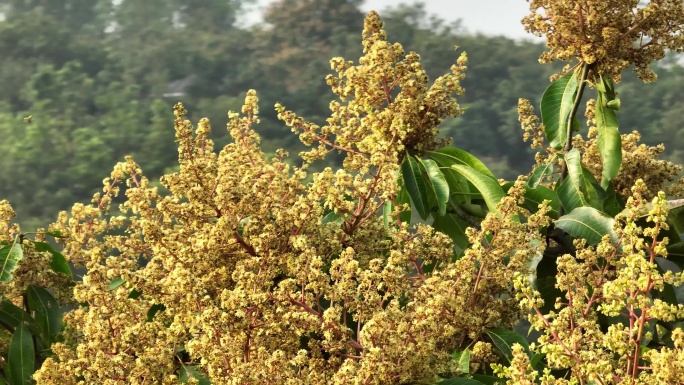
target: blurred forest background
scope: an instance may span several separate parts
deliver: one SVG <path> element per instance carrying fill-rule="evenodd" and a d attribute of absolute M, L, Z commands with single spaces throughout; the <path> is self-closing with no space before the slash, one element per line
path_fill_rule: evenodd
<path fill-rule="evenodd" d="M 225 127 L 228 110 L 239 110 L 247 89 L 258 90 L 262 122 L 257 128 L 267 152 L 283 147 L 294 155 L 301 149 L 296 135 L 277 120 L 272 107 L 277 100 L 309 119 L 323 124 L 332 95 L 323 78 L 330 72 L 329 60 L 336 55 L 357 61 L 364 14 L 359 8 L 363 0 L 278 0 L 265 10 L 263 24 L 247 26 L 241 21 L 250 0 L 0 0 L 0 199 L 9 199 L 26 230 L 51 223 L 59 210 L 67 209 L 75 202 L 88 202 L 114 164 L 131 153 L 151 180 L 175 168 L 177 153 L 174 141 L 172 105 L 182 100 L 193 122 L 209 116 L 218 148 L 229 142 Z M 470 56 L 464 95 L 458 101 L 469 109 L 463 117 L 443 122 L 442 135 L 454 138 L 452 144 L 480 156 L 497 175 L 508 178 L 529 171 L 534 159 L 517 121 L 517 99 L 524 96 L 537 105 L 549 76 L 560 67 L 537 64 L 543 45 L 500 37 L 469 35 L 458 26 L 427 14 L 420 4 L 380 10 L 390 40 L 402 43 L 405 49 L 418 52 L 431 79 L 447 71 L 457 58 L 456 44 Z M 684 69 L 673 56 L 658 65 L 659 82 L 643 85 L 630 74 L 618 86 L 623 105 L 630 106 L 619 114 L 621 132 L 640 129 L 647 144 L 667 143 L 667 158 L 682 164 L 684 157 L 680 134 L 684 127 Z"/>

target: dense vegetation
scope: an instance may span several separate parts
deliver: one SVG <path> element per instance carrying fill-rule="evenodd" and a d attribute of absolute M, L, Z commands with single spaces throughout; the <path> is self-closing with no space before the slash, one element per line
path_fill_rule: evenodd
<path fill-rule="evenodd" d="M 239 2 L 95 2 L 12 2 L 2 5 L 5 27 L 17 37 L 43 27 L 49 31 L 11 62 L 1 81 L 20 83 L 22 88 L 4 103 L 8 141 L 4 142 L 12 187 L 6 194 L 18 204 L 0 200 L 0 383 L 80 384 L 450 384 L 684 384 L 684 210 L 682 166 L 659 158 L 664 148 L 640 143 L 670 136 L 679 126 L 668 113 L 677 110 L 676 91 L 621 82 L 630 66 L 640 81 L 653 83 L 656 71 L 672 82 L 682 71 L 667 51 L 684 52 L 684 6 L 681 2 L 605 0 L 531 0 L 525 29 L 547 39 L 539 62 L 568 62 L 567 66 L 540 70 L 521 59 L 541 47 L 521 42 L 513 55 L 497 44 L 507 40 L 458 36 L 458 29 L 426 17 L 419 6 L 391 10 L 387 27 L 375 11 L 361 19 L 357 2 L 283 0 L 268 9 L 265 28 L 238 29 Z M 227 136 L 214 133 L 207 117 L 193 123 L 183 102 L 173 104 L 174 152 L 163 146 L 167 99 L 180 98 L 211 116 L 242 98 L 240 113 L 228 112 Z M 15 210 L 29 210 L 28 222 L 38 221 L 63 202 L 76 202 L 46 227 L 29 232 L 15 221 Z M 87 204 L 88 182 L 111 157 L 132 153 L 117 163 Z M 319 70 L 318 53 L 333 55 L 323 86 L 309 75 Z M 472 43 L 475 55 L 437 49 L 456 38 Z M 430 54 L 422 57 L 394 42 L 388 31 Z M 131 54 L 128 49 L 164 35 L 163 44 Z M 509 108 L 510 91 L 539 95 L 537 103 L 521 97 Z M 11 23 L 26 14 L 33 15 L 31 28 Z M 222 71 L 226 61 L 239 68 L 228 78 Z M 276 145 L 306 149 L 293 157 Z M 55 64 L 39 62 L 43 52 L 53 52 Z M 511 65 L 501 69 L 491 61 L 499 56 Z M 64 45 L 50 51 L 45 39 Z M 360 49 L 352 31 L 362 29 Z M 630 132 L 636 121 L 649 129 Z M 274 109 L 259 108 L 280 98 Z M 260 90 L 235 91 L 248 84 Z M 60 56 L 67 51 L 83 61 Z M 284 138 L 299 136 L 299 146 Z M 508 128 L 520 124 L 520 136 Z"/>
<path fill-rule="evenodd" d="M 78 1 L 74 0 L 2 1 L 0 7 L 5 18 L 0 23 L 0 132 L 3 140 L 0 144 L 0 197 L 9 199 L 19 213 L 20 223 L 42 225 L 75 201 L 88 202 L 110 165 L 131 153 L 153 180 L 175 165 L 176 154 L 170 112 L 175 102 L 182 101 L 195 119 L 206 116 L 212 120 L 214 138 L 220 146 L 231 140 L 223 128 L 227 121 L 226 110 L 239 108 L 249 87 L 257 90 L 265 107 L 278 101 L 319 123 L 327 113 L 325 75 L 330 73 L 329 59 L 334 56 L 359 57 L 358 37 L 363 17 L 357 0 L 277 1 L 265 12 L 265 24 L 245 28 L 237 22 L 247 1 L 124 0 L 114 7 L 109 0 Z M 453 137 L 456 145 L 484 158 L 500 177 L 512 178 L 532 165 L 532 153 L 522 141 L 517 121 L 517 99 L 524 96 L 537 105 L 545 81 L 555 68 L 534 64 L 544 45 L 498 37 L 473 36 L 426 14 L 420 6 L 402 6 L 382 13 L 389 35 L 407 49 L 418 52 L 431 78 L 447 70 L 453 62 L 455 44 L 470 54 L 470 70 L 463 84 L 467 91 L 459 103 L 468 109 L 467 118 L 449 119 L 440 126 L 443 135 Z M 668 143 L 667 154 L 677 162 L 682 160 L 682 149 L 677 140 L 684 113 L 680 83 L 684 69 L 672 59 L 657 70 L 662 81 L 646 86 L 628 75 L 620 88 L 622 99 L 636 106 L 621 116 L 622 132 L 640 129 L 647 144 Z M 273 109 L 264 108 L 259 129 L 266 151 L 302 149 L 277 120 Z M 632 102 L 643 95 L 648 102 Z"/>

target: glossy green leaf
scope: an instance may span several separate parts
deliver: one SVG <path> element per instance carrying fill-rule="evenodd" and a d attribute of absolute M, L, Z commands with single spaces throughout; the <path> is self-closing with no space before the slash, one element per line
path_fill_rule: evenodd
<path fill-rule="evenodd" d="M 7 362 L 7 368 L 10 372 L 12 385 L 24 385 L 33 383 L 31 379 L 35 371 L 35 348 L 33 342 L 33 338 L 27 327 L 22 323 L 16 329 L 11 338 L 8 351 Z"/>
<path fill-rule="evenodd" d="M 447 167 L 454 165 L 465 165 L 473 168 L 481 173 L 489 176 L 495 178 L 494 174 L 486 167 L 486 165 L 473 155 L 461 149 L 453 147 L 444 147 L 436 151 L 428 151 L 426 155 L 437 162 L 440 166 Z"/>
<path fill-rule="evenodd" d="M 187 365 L 181 363 L 181 367 L 180 376 L 179 380 L 181 384 L 189 383 L 191 379 L 196 379 L 199 385 L 211 385 L 211 381 L 199 371 L 195 366 Z"/>
<path fill-rule="evenodd" d="M 7 299 L 0 301 L 0 323 L 7 331 L 12 332 L 20 325 L 25 325 L 34 336 L 38 336 L 41 334 L 41 330 L 31 315 L 21 308 L 15 305 Z"/>
<path fill-rule="evenodd" d="M 12 273 L 18 268 L 18 264 L 23 258 L 23 251 L 19 236 L 17 235 L 11 243 L 1 248 L 0 249 L 0 283 L 7 283 L 13 278 Z"/>
<path fill-rule="evenodd" d="M 552 83 L 544 92 L 541 101 L 541 116 L 546 138 L 552 148 L 559 150 L 566 144 L 567 138 L 567 121 L 573 105 L 575 96 L 578 88 L 578 81 L 575 72 L 570 72 Z"/>
<path fill-rule="evenodd" d="M 524 349 L 529 358 L 534 357 L 529 348 L 529 344 L 525 338 L 517 332 L 500 328 L 493 328 L 485 330 L 486 335 L 490 338 L 497 349 L 509 364 L 513 357 L 513 353 L 512 349 L 513 345 L 517 343 L 521 345 Z"/>
<path fill-rule="evenodd" d="M 341 217 L 334 212 L 332 210 L 323 216 L 321 223 L 324 224 L 336 222 L 341 222 Z"/>
<path fill-rule="evenodd" d="M 581 164 L 580 154 L 577 149 L 573 149 L 565 155 L 565 159 L 568 170 L 568 175 L 566 179 L 560 183 L 556 191 L 560 202 L 566 212 L 569 212 L 578 207 L 595 205 L 599 204 L 596 191 L 590 180 L 587 180 L 587 176 L 584 169 Z"/>
<path fill-rule="evenodd" d="M 524 197 L 525 201 L 523 206 L 531 212 L 536 212 L 539 206 L 546 200 L 550 201 L 550 206 L 552 209 L 548 216 L 554 219 L 558 218 L 558 212 L 560 205 L 559 199 L 556 192 L 544 186 L 539 186 L 535 188 L 526 187 Z"/>
<path fill-rule="evenodd" d="M 455 352 L 452 355 L 452 360 L 456 362 L 456 367 L 459 373 L 466 374 L 470 373 L 470 352 L 469 348 L 464 350 Z"/>
<path fill-rule="evenodd" d="M 407 154 L 405 159 L 402 164 L 401 169 L 404 183 L 411 199 L 414 208 L 423 220 L 427 219 L 429 212 L 428 194 L 424 179 L 421 173 L 419 163 L 411 156 Z"/>
<path fill-rule="evenodd" d="M 62 329 L 62 312 L 58 302 L 50 292 L 39 286 L 33 285 L 29 285 L 27 289 L 27 299 L 29 308 L 33 314 L 36 321 L 47 340 L 53 342 Z"/>
<path fill-rule="evenodd" d="M 541 184 L 544 180 L 544 179 L 552 174 L 554 170 L 554 166 L 555 158 L 553 158 L 546 161 L 548 162 L 537 166 L 531 174 L 527 184 L 530 188 L 535 188 Z"/>
<path fill-rule="evenodd" d="M 52 259 L 50 264 L 50 268 L 55 272 L 64 274 L 69 276 L 73 275 L 65 256 L 55 250 L 49 243 L 45 242 L 37 242 L 33 241 L 33 244 L 36 250 L 40 252 L 47 252 L 52 255 Z"/>
<path fill-rule="evenodd" d="M 599 243 L 604 235 L 609 234 L 614 243 L 617 243 L 618 238 L 613 229 L 614 223 L 614 219 L 606 214 L 592 207 L 578 207 L 569 213 L 564 215 L 554 222 L 556 226 L 576 238 L 582 238 L 586 240 L 588 244 L 595 245 Z"/>
<path fill-rule="evenodd" d="M 465 221 L 461 219 L 455 214 L 447 214 L 445 215 L 436 217 L 432 225 L 434 229 L 449 236 L 452 240 L 456 249 L 455 252 L 459 252 L 464 249 L 469 245 L 469 241 L 465 234 L 465 230 L 467 229 L 468 225 Z"/>
<path fill-rule="evenodd" d="M 425 170 L 429 181 L 429 186 L 436 199 L 438 207 L 438 212 L 440 216 L 444 215 L 446 213 L 446 209 L 450 194 L 449 191 L 449 186 L 444 176 L 437 163 L 430 159 L 422 159 L 416 158 Z"/>
<path fill-rule="evenodd" d="M 452 165 L 451 168 L 455 170 L 473 184 L 481 194 L 488 208 L 491 212 L 498 213 L 497 205 L 505 195 L 503 189 L 499 184 L 497 180 L 489 176 L 484 174 L 469 166 L 463 165 Z"/>
<path fill-rule="evenodd" d="M 111 280 L 108 287 L 109 289 L 110 290 L 114 290 L 127 282 L 123 279 L 124 278 L 118 277 Z"/>
<path fill-rule="evenodd" d="M 502 385 L 502 379 L 498 377 L 494 376 L 485 375 L 479 374 L 472 374 L 471 378 L 485 385 Z"/>
<path fill-rule="evenodd" d="M 455 171 L 447 167 L 442 167 L 440 168 L 448 184 L 451 198 L 458 203 L 471 203 L 472 197 L 480 195 L 476 193 L 471 193 L 468 181 Z"/>
<path fill-rule="evenodd" d="M 615 111 L 605 105 L 606 97 L 604 94 L 599 92 L 595 110 L 595 119 L 598 131 L 597 140 L 598 149 L 603 163 L 601 181 L 601 186 L 606 189 L 611 180 L 617 176 L 622 162 L 622 156 L 621 139 L 618 127 L 617 117 Z"/>
<path fill-rule="evenodd" d="M 46 232 L 46 234 L 56 238 L 66 238 L 60 231 L 56 230 L 52 231 L 50 231 Z"/>
<path fill-rule="evenodd" d="M 402 185 L 402 187 L 399 191 L 395 199 L 395 203 L 397 206 L 407 204 L 409 209 L 399 212 L 399 220 L 403 223 L 411 224 L 412 213 L 409 194 L 405 186 Z"/>

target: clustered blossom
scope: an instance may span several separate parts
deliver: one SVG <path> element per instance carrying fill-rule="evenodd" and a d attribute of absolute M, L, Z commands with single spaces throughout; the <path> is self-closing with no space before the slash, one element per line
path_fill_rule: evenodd
<path fill-rule="evenodd" d="M 545 63 L 555 60 L 570 61 L 577 58 L 580 62 L 592 65 L 596 73 L 611 77 L 616 81 L 620 80 L 622 70 L 632 64 L 640 79 L 647 81 L 654 81 L 656 77 L 649 67 L 650 63 L 663 58 L 668 50 L 680 52 L 684 49 L 684 5 L 681 1 L 669 0 L 653 0 L 647 1 L 629 0 L 530 0 L 531 14 L 521 20 L 527 31 L 546 38 L 548 50 L 541 55 L 540 62 Z"/>
<path fill-rule="evenodd" d="M 658 194 L 650 203 L 646 197 L 649 193 L 644 181 L 638 180 L 633 188 L 624 212 L 616 217 L 615 230 L 618 240 L 606 235 L 597 246 L 591 247 L 582 242 L 576 242 L 577 250 L 576 256 L 564 255 L 558 259 L 557 287 L 566 294 L 555 305 L 556 310 L 544 315 L 539 310 L 543 302 L 539 294 L 521 275 L 515 280 L 521 307 L 531 312 L 529 318 L 533 328 L 544 333 L 531 348 L 535 352 L 545 354 L 549 367 L 570 369 L 569 378 L 558 378 L 546 369 L 539 378 L 542 384 L 598 383 L 603 384 L 623 384 L 682 383 L 681 363 L 684 358 L 681 329 L 672 332 L 673 348 L 645 349 L 646 342 L 658 336 L 663 339 L 663 328 L 653 325 L 657 321 L 671 322 L 684 316 L 684 305 L 668 303 L 655 296 L 668 284 L 677 287 L 684 283 L 683 273 L 659 272 L 656 259 L 667 257 L 667 238 L 658 239 L 659 234 L 667 230 L 668 204 L 663 193 Z M 532 370 L 519 348 L 514 367 L 500 370 L 502 376 L 509 378 L 508 384 L 519 383 L 517 379 Z M 600 317 L 625 317 L 625 323 L 612 323 L 602 330 Z M 641 227 L 636 221 L 644 216 L 651 227 Z"/>
<path fill-rule="evenodd" d="M 622 152 L 623 156 L 620 173 L 611 182 L 616 192 L 623 197 L 629 196 L 632 188 L 637 180 L 643 180 L 648 191 L 645 196 L 649 199 L 656 196 L 659 191 L 665 191 L 669 197 L 678 197 L 684 195 L 684 178 L 679 177 L 682 167 L 666 160 L 658 159 L 664 150 L 664 145 L 649 146 L 645 144 L 639 144 L 641 137 L 637 131 L 621 135 Z M 595 127 L 591 127 L 586 140 L 578 135 L 573 138 L 573 146 L 582 152 L 582 164 L 588 170 L 599 180 L 602 172 L 602 162 L 598 146 L 597 131 Z M 589 124 L 593 124 L 593 100 L 590 100 L 587 108 Z"/>
<path fill-rule="evenodd" d="M 280 117 L 300 133 L 305 144 L 319 144 L 306 157 L 310 161 L 333 149 L 346 154 L 343 168 L 335 172 L 329 168 L 313 175 L 309 183 L 304 169 L 289 167 L 281 153 L 269 160 L 259 148 L 259 138 L 252 128 L 259 121 L 256 92 L 248 92 L 241 114 L 230 113 L 229 132 L 235 141 L 216 154 L 209 138 L 210 124 L 205 118 L 194 128 L 181 105 L 175 107 L 180 170 L 160 178 L 169 193 L 164 195 L 145 178 L 132 158 L 118 164 L 91 206 L 76 205 L 69 216 L 63 214 L 51 229 L 65 234 L 64 254 L 89 270 L 74 290 L 81 306 L 67 315 L 65 342 L 53 345 L 54 357 L 48 358 L 34 377 L 42 384 L 177 384 L 183 367 L 194 366 L 215 384 L 392 384 L 436 381 L 438 374 L 452 371 L 451 352 L 475 343 L 478 362 L 492 362 L 491 346 L 480 340 L 485 328 L 510 327 L 520 318 L 511 283 L 515 273 L 527 271 L 530 256 L 541 253 L 539 227 L 548 225 L 547 208 L 520 221 L 518 204 L 524 193 L 524 180 L 519 180 L 499 206 L 500 215 L 491 214 L 482 222 L 481 230 L 470 229 L 467 234 L 473 245 L 456 260 L 451 239 L 427 225 L 412 226 L 400 220 L 401 205 L 397 205 L 387 225 L 378 214 L 386 202 L 396 199 L 399 164 L 405 151 L 423 151 L 437 147 L 436 126 L 443 117 L 461 114 L 452 94 L 460 92 L 461 65 L 429 87 L 416 53 L 403 56 L 401 46 L 387 43 L 376 13 L 369 14 L 364 31 L 365 55 L 356 67 L 340 59 L 332 60 L 341 77 L 327 80 L 343 102 L 333 102 L 329 126 L 317 127 L 278 106 Z M 108 206 L 124 182 L 126 199 L 118 213 L 108 214 Z"/>

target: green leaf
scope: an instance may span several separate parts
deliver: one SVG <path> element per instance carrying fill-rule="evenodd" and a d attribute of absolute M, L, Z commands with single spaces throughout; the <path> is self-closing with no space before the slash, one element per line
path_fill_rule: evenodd
<path fill-rule="evenodd" d="M 126 283 L 126 282 L 123 278 L 119 277 L 113 279 L 112 280 L 109 284 L 109 290 L 112 291 L 116 289 L 122 285 Z"/>
<path fill-rule="evenodd" d="M 427 188 L 420 170 L 419 164 L 413 157 L 406 153 L 406 158 L 402 164 L 401 169 L 404 183 L 411 199 L 413 206 L 423 220 L 427 219 L 429 212 L 429 208 Z"/>
<path fill-rule="evenodd" d="M 444 147 L 436 151 L 428 151 L 426 155 L 437 162 L 439 165 L 447 168 L 453 165 L 458 165 L 458 164 L 470 166 L 476 170 L 495 179 L 494 175 L 486 166 L 486 165 L 473 155 L 461 149 L 453 147 Z"/>
<path fill-rule="evenodd" d="M 485 329 L 485 332 L 495 345 L 497 349 L 510 365 L 513 355 L 512 346 L 517 343 L 521 345 L 530 359 L 534 356 L 533 355 L 529 348 L 529 344 L 525 338 L 517 332 L 500 328 Z"/>
<path fill-rule="evenodd" d="M 12 385 L 24 385 L 33 383 L 31 379 L 35 371 L 35 348 L 33 342 L 33 338 L 27 327 L 21 323 L 17 328 L 13 334 L 9 346 L 7 360 L 7 368 L 11 374 Z"/>
<path fill-rule="evenodd" d="M 559 150 L 565 145 L 568 139 L 567 134 L 567 121 L 573 105 L 575 96 L 578 88 L 578 80 L 575 72 L 570 72 L 552 83 L 544 92 L 541 101 L 541 116 L 546 138 L 552 147 Z"/>
<path fill-rule="evenodd" d="M 578 207 L 587 206 L 599 207 L 602 205 L 598 197 L 597 187 L 601 186 L 593 186 L 594 178 L 581 164 L 580 154 L 577 149 L 573 149 L 565 155 L 565 159 L 568 170 L 568 176 L 558 187 L 556 191 L 561 204 L 567 213 Z"/>
<path fill-rule="evenodd" d="M 24 324 L 34 336 L 39 336 L 41 333 L 40 329 L 34 319 L 25 311 L 8 300 L 6 299 L 0 301 L 0 323 L 4 328 L 10 332 L 14 332 L 18 326 Z"/>
<path fill-rule="evenodd" d="M 452 355 L 452 360 L 456 362 L 457 369 L 459 373 L 468 374 L 470 371 L 470 349 L 464 349 L 466 350 L 454 352 Z"/>
<path fill-rule="evenodd" d="M 588 244 L 595 245 L 599 243 L 604 235 L 609 234 L 614 243 L 617 243 L 618 238 L 613 229 L 614 223 L 614 219 L 606 214 L 592 207 L 578 207 L 569 213 L 559 218 L 555 223 L 556 226 L 576 238 L 582 238 L 586 240 Z"/>
<path fill-rule="evenodd" d="M 23 251 L 19 236 L 17 235 L 9 245 L 0 248 L 0 283 L 7 283 L 13 278 L 12 273 L 18 268 L 18 264 L 23 258 Z"/>
<path fill-rule="evenodd" d="M 160 304 L 153 304 L 149 309 L 147 313 L 147 322 L 151 322 L 156 314 L 161 311 L 162 311 L 166 310 L 166 306 L 163 304 L 158 303 Z"/>
<path fill-rule="evenodd" d="M 181 384 L 188 383 L 190 379 L 196 379 L 199 385 L 211 385 L 210 380 L 203 375 L 195 366 L 187 365 L 181 363 L 180 382 Z"/>
<path fill-rule="evenodd" d="M 395 203 L 397 206 L 406 204 L 408 206 L 408 210 L 401 211 L 399 214 L 399 220 L 403 223 L 411 224 L 411 219 L 412 213 L 409 194 L 405 186 L 403 184 L 397 195 L 395 199 Z"/>
<path fill-rule="evenodd" d="M 502 385 L 506 382 L 501 379 L 501 378 L 493 376 L 478 374 L 473 374 L 471 378 L 485 385 Z"/>
<path fill-rule="evenodd" d="M 437 383 L 439 385 L 486 385 L 486 383 L 481 382 L 474 379 L 463 377 L 455 377 L 457 378 L 447 379 L 443 380 Z"/>
<path fill-rule="evenodd" d="M 536 212 L 540 204 L 546 200 L 550 201 L 551 212 L 549 214 L 550 217 L 555 219 L 558 218 L 558 212 L 560 205 L 559 199 L 556 192 L 544 186 L 539 186 L 535 188 L 526 187 L 524 196 L 525 200 L 524 205 L 530 212 Z"/>
<path fill-rule="evenodd" d="M 455 214 L 447 214 L 445 215 L 436 217 L 432 225 L 434 229 L 448 235 L 454 242 L 455 251 L 458 252 L 465 249 L 470 243 L 465 234 L 465 230 L 469 227 L 467 223 Z"/>
<path fill-rule="evenodd" d="M 532 173 L 528 181 L 527 185 L 532 188 L 536 188 L 538 186 L 543 182 L 544 178 L 551 175 L 554 171 L 554 167 L 555 157 L 554 158 L 547 160 L 547 162 L 536 167 Z"/>
<path fill-rule="evenodd" d="M 336 222 L 340 222 L 342 218 L 333 211 L 330 211 L 323 217 L 321 223 L 324 224 Z"/>
<path fill-rule="evenodd" d="M 488 208 L 491 212 L 498 213 L 497 205 L 505 195 L 503 189 L 499 184 L 497 180 L 467 165 L 453 165 L 450 167 L 463 176 L 477 188 L 482 195 Z"/>
<path fill-rule="evenodd" d="M 388 228 L 390 224 L 391 220 L 391 215 L 393 211 L 393 206 L 391 201 L 387 200 L 383 206 L 383 224 L 384 228 Z"/>
<path fill-rule="evenodd" d="M 52 237 L 59 238 L 66 238 L 66 236 L 62 235 L 62 233 L 60 231 L 56 230 L 52 231 L 50 231 L 46 232 L 47 235 L 51 235 Z"/>
<path fill-rule="evenodd" d="M 32 241 L 32 242 L 37 252 L 49 252 L 52 256 L 52 260 L 50 264 L 51 269 L 55 272 L 64 274 L 69 276 L 73 275 L 65 256 L 55 250 L 49 243 L 45 242 L 40 242 Z"/>
<path fill-rule="evenodd" d="M 601 186 L 606 189 L 611 180 L 617 176 L 622 162 L 622 156 L 621 139 L 618 127 L 617 117 L 615 111 L 603 104 L 606 97 L 603 93 L 599 92 L 595 110 L 595 119 L 598 131 L 597 141 L 598 149 L 602 159 L 603 164 L 601 182 Z"/>
<path fill-rule="evenodd" d="M 33 285 L 29 285 L 27 289 L 27 299 L 29 308 L 34 315 L 35 319 L 47 341 L 53 342 L 62 329 L 62 312 L 58 302 L 50 292 L 39 286 Z"/>
<path fill-rule="evenodd" d="M 471 193 L 468 181 L 455 171 L 447 167 L 442 167 L 441 170 L 448 184 L 451 198 L 452 199 L 459 203 L 471 203 L 472 199 L 478 197 L 479 193 Z"/>
<path fill-rule="evenodd" d="M 424 168 L 428 177 L 430 187 L 436 198 L 438 206 L 438 212 L 440 216 L 445 215 L 447 204 L 449 200 L 449 186 L 444 175 L 436 162 L 430 159 L 424 159 L 416 158 Z"/>

